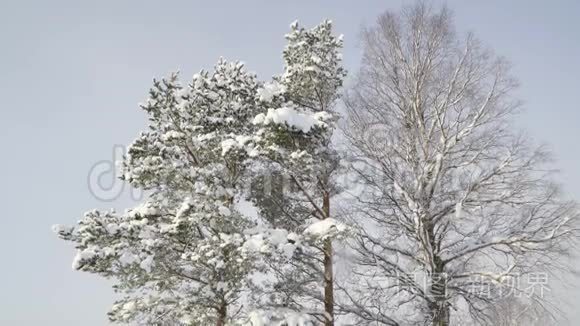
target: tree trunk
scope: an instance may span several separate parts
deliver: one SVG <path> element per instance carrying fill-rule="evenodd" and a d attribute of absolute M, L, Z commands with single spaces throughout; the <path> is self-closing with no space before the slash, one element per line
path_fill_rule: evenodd
<path fill-rule="evenodd" d="M 432 314 L 433 312 L 433 326 L 449 326 L 450 314 L 449 306 L 444 303 L 446 302 L 440 302 L 438 303 L 443 305 L 435 305 Z"/>
<path fill-rule="evenodd" d="M 227 305 L 223 300 L 218 309 L 218 317 L 217 321 L 216 326 L 225 326 L 227 315 Z"/>
<path fill-rule="evenodd" d="M 437 256 L 435 256 L 435 271 L 431 278 L 431 293 L 435 301 L 430 307 L 433 320 L 433 326 L 449 326 L 450 320 L 450 309 L 447 300 L 447 275 L 445 274 L 442 260 Z"/>
<path fill-rule="evenodd" d="M 334 314 L 333 275 L 333 252 L 332 243 L 331 239 L 326 239 L 324 242 L 324 290 L 325 320 L 325 326 L 334 326 Z M 323 199 L 323 209 L 327 219 L 330 215 L 330 195 L 326 192 Z"/>

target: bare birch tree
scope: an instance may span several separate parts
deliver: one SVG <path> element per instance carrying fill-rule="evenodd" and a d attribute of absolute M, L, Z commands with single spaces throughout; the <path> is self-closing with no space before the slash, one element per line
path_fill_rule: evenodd
<path fill-rule="evenodd" d="M 353 168 L 364 184 L 357 193 L 353 219 L 360 225 L 354 246 L 356 261 L 351 285 L 345 295 L 349 299 L 340 309 L 356 316 L 363 323 L 375 325 L 450 325 L 454 319 L 452 315 L 468 315 L 472 323 L 490 323 L 489 306 L 509 292 L 523 294 L 528 291 L 517 280 L 531 277 L 538 271 L 565 267 L 558 258 L 565 254 L 574 237 L 578 212 L 573 202 L 563 200 L 546 167 L 550 157 L 544 148 L 531 145 L 525 137 L 514 131 L 511 123 L 521 104 L 510 95 L 518 83 L 510 76 L 508 64 L 487 49 L 471 35 L 461 38 L 453 30 L 451 14 L 446 8 L 435 10 L 422 3 L 404 9 L 400 14 L 388 12 L 379 17 L 376 25 L 364 31 L 362 36 L 363 56 L 360 72 L 345 101 L 349 116 L 346 131 L 354 161 Z M 534 298 L 542 300 L 537 292 Z"/>

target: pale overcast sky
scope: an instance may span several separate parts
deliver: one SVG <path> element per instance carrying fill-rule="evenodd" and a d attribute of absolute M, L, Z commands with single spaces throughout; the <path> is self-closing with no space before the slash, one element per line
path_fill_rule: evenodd
<path fill-rule="evenodd" d="M 87 177 L 92 166 L 98 162 L 112 159 L 114 144 L 128 144 L 144 126 L 144 116 L 136 104 L 145 98 L 152 79 L 178 69 L 186 80 L 200 68 L 211 68 L 218 58 L 241 59 L 264 79 L 281 70 L 281 51 L 289 24 L 296 18 L 309 27 L 328 17 L 335 22 L 336 31 L 345 35 L 345 61 L 351 71 L 356 70 L 358 60 L 357 37 L 361 25 L 371 23 L 384 9 L 398 9 L 403 1 L 140 1 L 52 1 L 0 0 L 0 204 L 1 208 L 0 265 L 0 325 L 23 325 L 96 326 L 107 325 L 106 313 L 113 300 L 109 284 L 96 276 L 72 271 L 73 248 L 50 232 L 54 223 L 72 224 L 88 209 L 112 207 L 122 208 L 131 204 L 127 198 L 111 203 L 100 201 L 91 194 L 87 185 Z M 514 64 L 513 71 L 523 84 L 518 94 L 526 103 L 520 123 L 537 140 L 552 146 L 562 172 L 561 179 L 572 196 L 580 199 L 579 104 L 580 82 L 580 0 L 545 1 L 456 1 L 446 2 L 454 10 L 458 29 L 463 32 L 471 31 Z M 580 325 L 579 286 L 570 286 L 556 295 L 570 299 L 571 304 L 562 307 L 570 316 L 570 325 Z"/>

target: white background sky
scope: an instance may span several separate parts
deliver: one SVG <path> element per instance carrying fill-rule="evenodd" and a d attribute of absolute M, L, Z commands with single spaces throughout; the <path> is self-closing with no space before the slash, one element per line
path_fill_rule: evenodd
<path fill-rule="evenodd" d="M 71 224 L 89 209 L 113 207 L 122 208 L 130 204 L 126 196 L 113 203 L 102 202 L 92 196 L 87 185 L 87 175 L 94 164 L 103 160 L 112 160 L 113 144 L 128 144 L 144 126 L 145 118 L 136 105 L 145 98 L 152 79 L 180 69 L 185 80 L 201 68 L 210 68 L 220 57 L 242 60 L 263 79 L 281 71 L 281 52 L 289 23 L 296 19 L 309 27 L 328 17 L 335 22 L 336 31 L 345 35 L 345 62 L 350 71 L 355 71 L 359 57 L 356 38 L 362 24 L 373 23 L 377 15 L 387 9 L 398 9 L 403 1 L 202 1 L 19 1 L 0 0 L 0 249 L 0 325 L 71 325 L 95 326 L 107 324 L 105 314 L 113 300 L 109 284 L 96 276 L 72 271 L 71 264 L 74 251 L 70 245 L 56 238 L 49 228 L 56 223 Z M 454 11 L 459 32 L 471 31 L 514 64 L 513 72 L 523 83 L 517 95 L 525 101 L 525 112 L 518 123 L 535 139 L 552 147 L 562 172 L 560 178 L 571 195 L 580 199 L 579 102 L 580 66 L 580 1 L 500 1 L 457 1 L 446 2 Z M 580 325 L 579 287 L 571 285 L 555 294 L 571 302 L 561 307 L 570 315 L 570 325 Z"/>

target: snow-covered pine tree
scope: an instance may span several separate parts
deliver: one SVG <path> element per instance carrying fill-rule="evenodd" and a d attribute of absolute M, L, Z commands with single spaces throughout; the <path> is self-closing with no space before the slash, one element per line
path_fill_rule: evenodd
<path fill-rule="evenodd" d="M 333 108 L 346 72 L 341 65 L 342 39 L 332 34 L 332 25 L 329 20 L 307 31 L 294 22 L 287 37 L 288 44 L 283 53 L 285 64 L 284 73 L 258 90 L 259 100 L 268 109 L 254 118 L 254 125 L 261 127 L 256 134 L 260 152 L 271 169 L 271 175 L 280 176 L 274 184 L 279 186 L 270 198 L 254 192 L 254 202 L 261 213 L 273 227 L 288 228 L 289 232 L 302 235 L 302 242 L 290 261 L 269 260 L 276 279 L 266 305 L 272 308 L 306 311 L 326 325 L 334 325 L 333 262 L 332 239 L 344 230 L 344 225 L 331 217 L 330 200 L 335 193 L 333 178 L 339 163 L 337 152 L 332 148 L 332 137 L 338 117 Z M 281 187 L 280 180 L 290 182 L 286 187 Z"/>
<path fill-rule="evenodd" d="M 133 322 L 150 325 L 169 323 L 188 325 L 223 325 L 235 319 L 243 304 L 240 300 L 249 280 L 247 276 L 253 269 L 252 253 L 244 249 L 245 236 L 244 231 L 254 224 L 236 209 L 236 203 L 241 198 L 248 159 L 253 154 L 246 135 L 251 134 L 252 120 L 257 113 L 256 94 L 258 84 L 254 75 L 246 72 L 242 63 L 219 60 L 213 72 L 203 71 L 195 75 L 188 86 L 181 85 L 176 74 L 154 83 L 147 101 L 141 106 L 149 116 L 149 127 L 131 145 L 122 164 L 123 178 L 133 186 L 149 192 L 147 200 L 137 207 L 122 214 L 96 211 L 89 212 L 73 227 L 57 226 L 56 230 L 61 238 L 75 243 L 78 251 L 72 266 L 78 270 L 98 274 L 115 281 L 115 290 L 125 296 L 114 305 L 109 315 L 111 321 L 122 323 Z"/>

